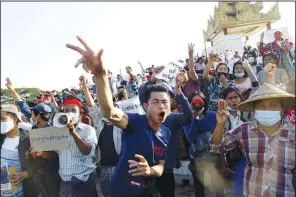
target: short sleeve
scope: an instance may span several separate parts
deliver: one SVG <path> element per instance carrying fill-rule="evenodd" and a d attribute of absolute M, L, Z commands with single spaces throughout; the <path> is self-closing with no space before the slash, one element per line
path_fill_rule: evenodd
<path fill-rule="evenodd" d="M 30 120 L 31 116 L 31 112 L 29 107 L 27 103 L 24 101 L 17 101 L 15 102 L 16 104 L 20 109 L 22 113 L 26 116 L 27 120 Z"/>
<path fill-rule="evenodd" d="M 136 128 L 137 126 L 142 124 L 142 126 L 144 126 L 143 123 L 143 116 L 144 116 L 146 115 L 142 115 L 135 113 L 126 113 L 128 117 L 128 125 L 126 129 L 123 129 L 123 131 L 128 132 L 133 132 L 137 130 Z"/>
<path fill-rule="evenodd" d="M 83 138 L 84 141 L 92 146 L 91 154 L 94 155 L 95 153 L 95 149 L 98 143 L 96 133 L 94 128 L 90 126 L 87 126 L 86 132 L 84 136 L 84 140 Z"/>

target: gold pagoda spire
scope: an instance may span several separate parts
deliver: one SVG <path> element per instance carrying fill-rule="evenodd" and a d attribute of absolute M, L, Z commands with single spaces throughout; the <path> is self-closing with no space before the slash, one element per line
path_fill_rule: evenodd
<path fill-rule="evenodd" d="M 271 9 L 265 14 L 261 12 L 263 5 L 262 0 L 255 3 L 245 2 L 239 2 L 234 0 L 226 2 L 219 2 L 217 7 L 215 5 L 214 12 L 214 19 L 211 15 L 209 18 L 207 27 L 206 31 L 203 29 L 203 33 L 205 40 L 209 40 L 215 34 L 219 33 L 222 29 L 226 28 L 260 23 L 260 22 L 273 23 L 281 18 L 279 10 L 279 6 L 276 2 Z"/>

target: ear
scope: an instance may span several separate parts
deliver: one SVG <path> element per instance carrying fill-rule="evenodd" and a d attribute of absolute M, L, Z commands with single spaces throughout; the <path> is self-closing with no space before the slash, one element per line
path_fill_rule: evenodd
<path fill-rule="evenodd" d="M 15 124 L 15 127 L 17 127 L 19 122 L 19 119 L 16 117 L 15 116 L 13 120 Z"/>
<path fill-rule="evenodd" d="M 144 103 L 143 106 L 145 110 L 146 112 L 148 108 L 148 103 Z"/>

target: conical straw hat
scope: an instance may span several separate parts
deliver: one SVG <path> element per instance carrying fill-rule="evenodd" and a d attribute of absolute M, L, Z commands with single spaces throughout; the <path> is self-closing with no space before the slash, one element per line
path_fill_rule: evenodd
<path fill-rule="evenodd" d="M 250 95 L 248 99 L 237 106 L 238 110 L 248 112 L 253 112 L 254 110 L 254 102 L 260 100 L 268 99 L 272 99 L 279 98 L 283 100 L 283 107 L 286 109 L 291 108 L 295 106 L 295 95 L 291 94 L 290 94 L 286 92 L 267 83 L 263 84 L 265 85 L 259 86 L 259 88 Z"/>

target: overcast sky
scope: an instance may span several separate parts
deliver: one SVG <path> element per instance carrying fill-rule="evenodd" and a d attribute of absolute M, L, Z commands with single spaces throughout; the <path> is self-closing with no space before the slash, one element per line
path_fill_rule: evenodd
<path fill-rule="evenodd" d="M 111 3 L 91 2 L 29 2 L 23 3 L 19 2 L 7 3 L 1 2 L 1 88 L 5 87 L 5 78 L 9 76 L 16 87 L 35 87 L 47 90 L 69 88 L 73 86 L 78 87 L 78 79 L 81 74 L 85 74 L 81 67 L 75 70 L 74 65 L 81 56 L 65 47 L 66 43 L 78 44 L 75 35 L 79 35 L 96 50 L 104 47 L 104 61 L 106 65 L 114 74 L 118 74 L 121 68 L 124 73 L 124 67 L 128 65 L 132 66 L 137 74 L 141 71 L 137 63 L 138 59 L 145 67 L 169 63 L 169 61 L 187 57 L 187 43 L 191 42 L 195 43 L 195 51 L 201 53 L 204 48 L 202 30 L 206 28 L 209 15 L 213 15 L 214 7 L 218 3 L 212 2 L 197 2 L 141 3 L 129 2 L 121 3 L 115 2 Z M 279 2 L 282 19 L 272 25 L 272 28 L 288 27 L 289 35 L 295 35 L 295 3 L 289 2 Z M 264 2 L 264 11 L 268 10 L 274 3 Z M 252 44 L 257 41 L 259 33 L 249 39 Z"/>

